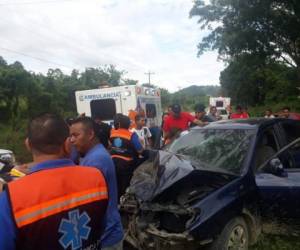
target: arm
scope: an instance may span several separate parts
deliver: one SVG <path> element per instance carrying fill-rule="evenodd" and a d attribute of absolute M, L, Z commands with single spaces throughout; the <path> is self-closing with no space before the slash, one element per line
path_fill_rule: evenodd
<path fill-rule="evenodd" d="M 154 141 L 152 135 L 152 134 L 149 128 L 147 126 L 146 130 L 147 128 L 147 132 L 146 139 L 147 139 L 150 146 L 152 147 L 154 143 Z"/>
<path fill-rule="evenodd" d="M 16 241 L 16 231 L 17 231 L 12 217 L 11 216 L 12 212 L 11 211 L 10 205 L 8 200 L 8 196 L 6 191 L 5 191 L 0 194 L 0 249 L 3 250 L 15 250 L 16 246 L 15 247 Z"/>
<path fill-rule="evenodd" d="M 202 122 L 201 120 L 195 119 L 192 121 L 195 125 L 196 124 L 199 126 L 204 126 L 208 124 L 208 122 Z"/>
<path fill-rule="evenodd" d="M 140 143 L 138 135 L 135 133 L 133 133 L 131 139 L 131 141 L 135 149 L 138 153 L 138 154 L 142 154 L 143 150 L 144 150 L 142 144 Z"/>
<path fill-rule="evenodd" d="M 193 123 L 199 126 L 204 126 L 208 124 L 207 122 L 202 122 L 202 121 L 197 119 L 189 113 L 184 112 L 184 114 L 189 122 L 192 123 Z"/>
<path fill-rule="evenodd" d="M 167 118 L 164 120 L 163 129 L 163 136 L 165 142 L 170 136 L 170 127 L 168 119 Z"/>

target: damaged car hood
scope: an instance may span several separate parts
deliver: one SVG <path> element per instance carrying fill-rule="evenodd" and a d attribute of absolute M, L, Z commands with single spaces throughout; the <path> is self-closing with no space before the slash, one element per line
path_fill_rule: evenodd
<path fill-rule="evenodd" d="M 178 182 L 184 178 L 188 176 L 193 172 L 197 171 L 198 173 L 201 172 L 212 175 L 228 175 L 223 172 L 217 172 L 201 168 L 199 166 L 195 167 L 190 161 L 184 158 L 184 156 L 177 155 L 171 152 L 165 151 L 157 151 L 156 155 L 153 160 L 149 160 L 140 165 L 134 173 L 131 182 L 128 192 L 134 194 L 137 199 L 141 201 L 150 201 Z"/>

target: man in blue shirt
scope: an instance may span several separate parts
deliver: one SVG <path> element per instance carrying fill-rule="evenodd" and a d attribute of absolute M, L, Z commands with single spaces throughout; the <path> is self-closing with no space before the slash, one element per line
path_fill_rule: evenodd
<path fill-rule="evenodd" d="M 104 175 L 108 186 L 109 194 L 109 201 L 106 216 L 107 221 L 104 234 L 101 241 L 102 243 L 102 249 L 107 250 L 119 250 L 123 249 L 122 245 L 123 239 L 123 230 L 120 216 L 117 205 L 118 204 L 117 197 L 118 197 L 117 190 L 115 167 L 110 155 L 109 154 L 102 144 L 100 144 L 95 132 L 95 122 L 89 117 L 79 117 L 73 121 L 70 129 L 71 143 L 75 146 L 81 157 L 80 161 L 80 165 L 93 166 L 100 169 Z"/>
<path fill-rule="evenodd" d="M 8 184 L 7 188 L 0 196 L 0 250 L 9 250 L 27 249 L 34 250 L 66 250 L 71 246 L 75 249 L 101 249 L 101 243 L 100 238 L 102 234 L 108 199 L 105 180 L 101 172 L 92 167 L 76 166 L 72 161 L 68 159 L 70 151 L 69 128 L 63 119 L 53 114 L 44 114 L 32 120 L 29 126 L 26 144 L 33 156 L 33 167 L 28 175 Z"/>

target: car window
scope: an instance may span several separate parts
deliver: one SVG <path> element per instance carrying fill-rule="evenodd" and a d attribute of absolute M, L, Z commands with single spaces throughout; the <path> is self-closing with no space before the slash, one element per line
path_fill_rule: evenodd
<path fill-rule="evenodd" d="M 300 137 L 300 124 L 295 122 L 289 122 L 282 122 L 282 124 L 281 125 L 285 133 L 286 139 L 286 144 L 288 144 Z M 297 143 L 297 144 L 293 146 L 284 154 L 283 153 L 284 157 L 288 160 L 286 160 L 288 163 L 288 168 L 300 168 L 300 143 Z"/>
<path fill-rule="evenodd" d="M 220 114 L 223 115 L 227 115 L 227 111 L 225 110 L 220 110 Z"/>
<path fill-rule="evenodd" d="M 96 99 L 98 100 L 93 100 L 90 102 L 91 112 L 92 117 L 96 117 L 102 120 L 113 120 L 113 119 L 116 114 L 116 103 L 114 99 Z"/>
<path fill-rule="evenodd" d="M 146 104 L 146 114 L 147 118 L 155 118 L 157 115 L 156 107 L 155 104 Z"/>
<path fill-rule="evenodd" d="M 260 136 L 257 144 L 255 150 L 255 169 L 257 169 L 265 162 L 271 157 L 276 154 L 276 153 L 279 149 L 279 147 L 278 143 L 276 139 L 275 132 L 273 128 L 269 128 L 265 130 L 264 130 Z"/>
<path fill-rule="evenodd" d="M 281 125 L 284 131 L 286 138 L 286 144 L 288 144 L 292 142 L 298 138 L 300 137 L 300 125 L 299 123 L 283 122 Z"/>
<path fill-rule="evenodd" d="M 207 168 L 213 170 L 221 170 L 228 171 L 235 174 L 240 174 L 243 164 L 248 152 L 251 138 L 254 133 L 252 130 L 232 129 L 207 129 L 203 130 L 198 130 L 192 131 L 186 135 L 179 138 L 170 145 L 169 150 L 174 153 L 186 156 L 189 159 L 200 164 L 201 167 Z"/>

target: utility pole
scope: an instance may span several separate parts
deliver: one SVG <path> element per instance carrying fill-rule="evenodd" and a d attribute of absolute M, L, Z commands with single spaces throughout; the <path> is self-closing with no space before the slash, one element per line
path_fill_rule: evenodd
<path fill-rule="evenodd" d="M 153 72 L 149 71 L 143 74 L 149 75 L 148 76 L 148 83 L 150 86 L 151 82 L 151 75 L 156 74 Z"/>

